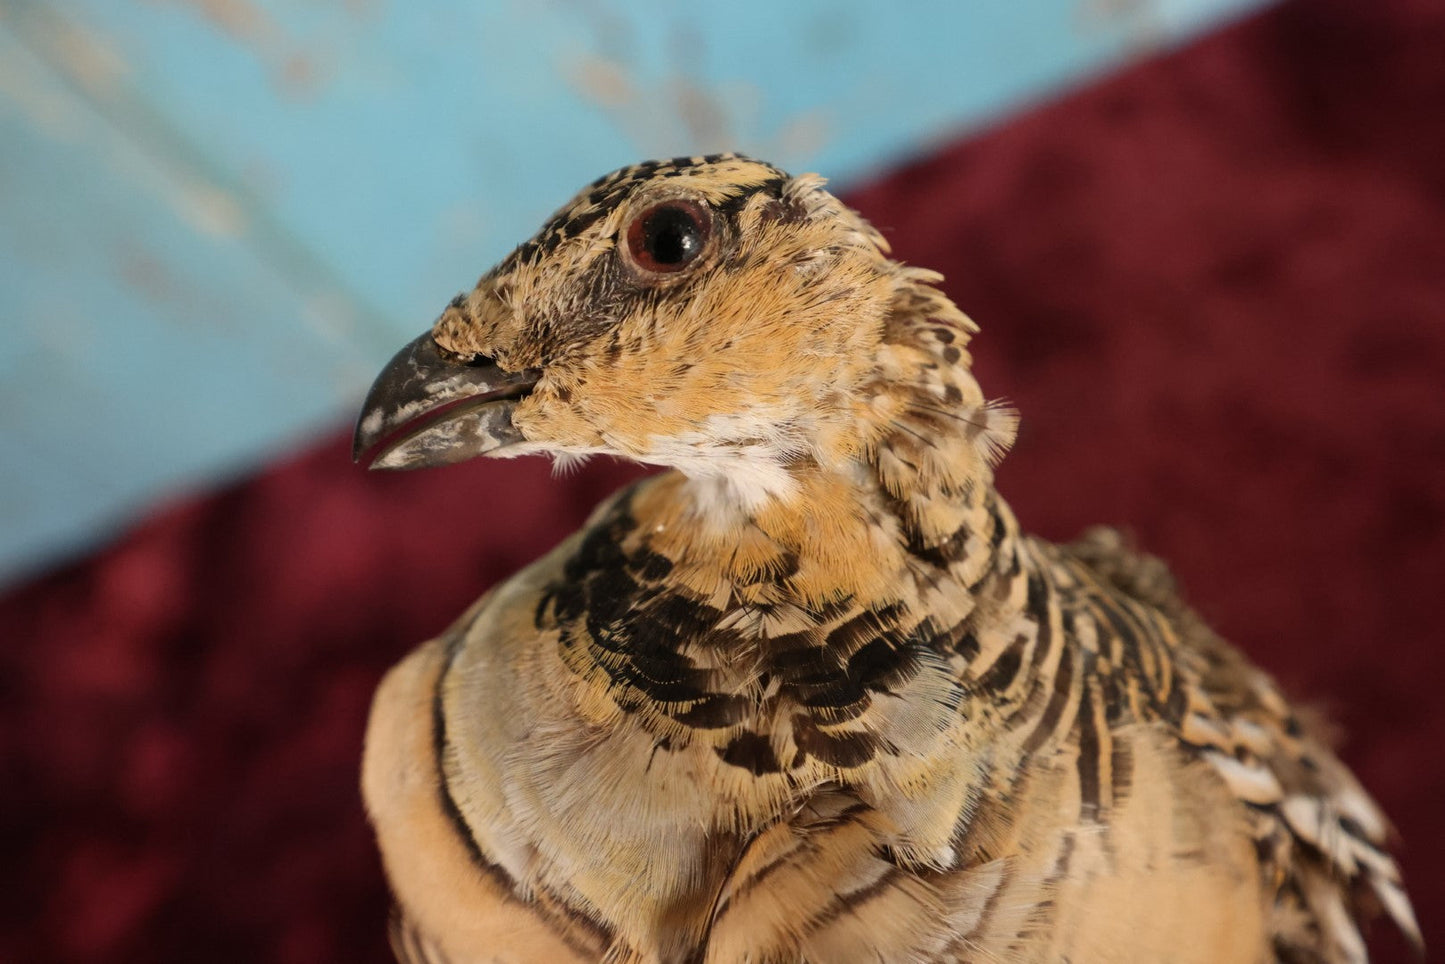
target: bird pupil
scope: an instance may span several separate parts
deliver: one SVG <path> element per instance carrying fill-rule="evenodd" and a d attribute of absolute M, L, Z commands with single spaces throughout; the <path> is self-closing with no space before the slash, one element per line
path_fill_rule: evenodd
<path fill-rule="evenodd" d="M 685 211 L 675 208 L 663 208 L 646 220 L 645 229 L 647 251 L 656 262 L 663 265 L 677 265 L 689 260 L 696 255 L 700 246 L 700 232 L 692 217 Z"/>

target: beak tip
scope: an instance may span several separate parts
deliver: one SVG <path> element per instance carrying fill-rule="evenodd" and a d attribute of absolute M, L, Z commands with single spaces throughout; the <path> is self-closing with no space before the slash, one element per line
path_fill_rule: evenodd
<path fill-rule="evenodd" d="M 403 423 L 396 400 L 392 397 L 395 391 L 396 373 L 400 362 L 410 365 L 418 342 L 414 342 L 403 348 L 372 385 L 364 401 L 352 435 L 351 455 L 353 463 L 369 469 L 378 468 L 378 460 L 374 451 L 387 435 Z"/>

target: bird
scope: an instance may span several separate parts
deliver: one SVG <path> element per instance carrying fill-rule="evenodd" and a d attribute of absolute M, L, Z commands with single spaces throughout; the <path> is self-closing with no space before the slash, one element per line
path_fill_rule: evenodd
<path fill-rule="evenodd" d="M 1368 958 L 1362 927 L 1381 915 L 1422 948 L 1384 815 L 1332 750 L 1320 724 L 1190 610 L 1164 563 L 1103 526 L 1061 545 L 1026 534 L 994 484 L 994 470 L 1016 436 L 1017 414 L 981 391 L 968 348 L 979 328 L 943 293 L 940 274 L 894 260 L 884 236 L 827 190 L 826 181 L 733 153 L 642 162 L 595 179 L 397 354 L 368 393 L 355 433 L 354 458 L 378 469 L 416 469 L 485 456 L 551 455 L 561 467 L 600 453 L 663 468 L 606 499 L 579 531 L 492 591 L 386 674 L 375 696 L 365 741 L 361 789 L 395 901 L 390 943 L 404 964 L 503 962 L 1040 962 L 1361 964 Z"/>

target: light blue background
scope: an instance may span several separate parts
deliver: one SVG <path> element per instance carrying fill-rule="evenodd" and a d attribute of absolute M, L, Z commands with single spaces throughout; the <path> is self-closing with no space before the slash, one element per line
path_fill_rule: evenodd
<path fill-rule="evenodd" d="M 641 158 L 738 148 L 795 170 L 819 170 L 844 185 L 1092 73 L 1186 37 L 1260 0 L 956 0 L 952 2 L 710 2 L 371 0 L 0 0 L 0 581 L 12 580 L 105 537 L 162 499 L 234 473 L 345 423 L 381 363 L 587 179 Z"/>

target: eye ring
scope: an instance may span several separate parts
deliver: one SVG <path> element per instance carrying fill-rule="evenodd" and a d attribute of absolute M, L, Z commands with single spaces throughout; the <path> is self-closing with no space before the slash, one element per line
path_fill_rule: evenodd
<path fill-rule="evenodd" d="M 680 272 L 696 262 L 707 248 L 713 227 L 711 213 L 702 205 L 686 199 L 672 199 L 649 206 L 632 219 L 625 232 L 628 253 L 635 266 L 649 273 L 668 274 Z"/>

